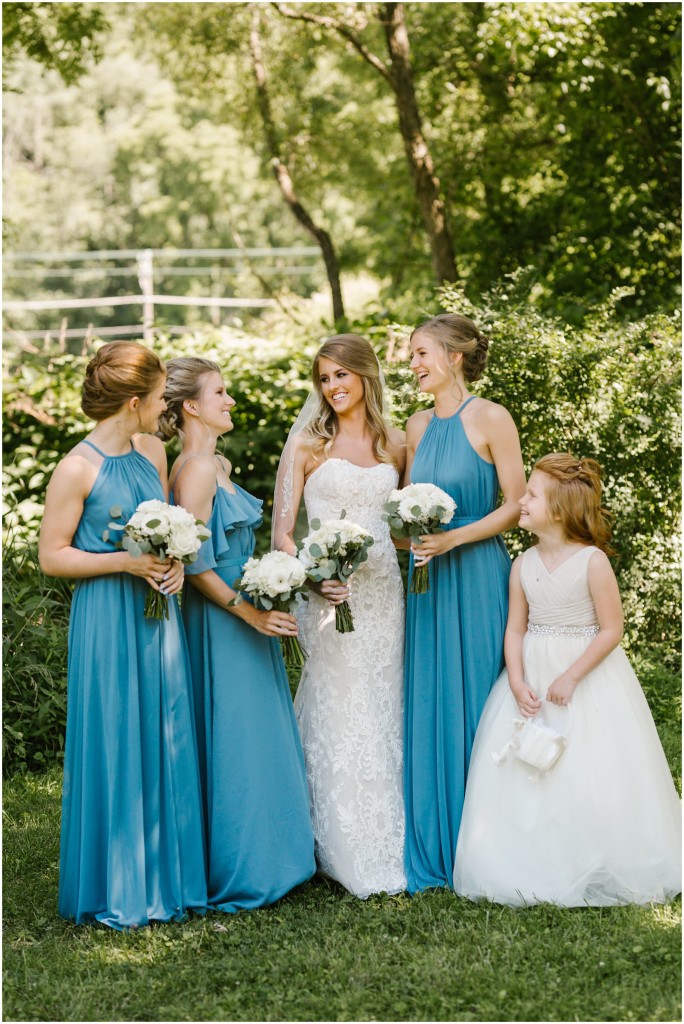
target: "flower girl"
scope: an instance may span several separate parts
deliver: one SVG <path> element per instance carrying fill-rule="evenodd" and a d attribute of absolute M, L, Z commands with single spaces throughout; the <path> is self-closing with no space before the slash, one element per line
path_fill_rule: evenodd
<path fill-rule="evenodd" d="M 623 622 L 617 583 L 605 552 L 609 533 L 601 501 L 600 471 L 596 461 L 553 453 L 536 462 L 521 504 L 520 526 L 537 535 L 538 543 L 515 560 L 510 583 L 510 607 L 505 639 L 506 668 L 488 698 L 474 745 L 454 871 L 454 889 L 472 899 L 484 897 L 512 906 L 546 901 L 566 906 L 661 902 L 681 892 L 680 804 L 647 702 L 620 644 Z"/>

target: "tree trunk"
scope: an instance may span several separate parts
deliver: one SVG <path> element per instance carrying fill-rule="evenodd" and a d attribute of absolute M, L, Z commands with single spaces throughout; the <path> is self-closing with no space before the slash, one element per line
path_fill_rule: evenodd
<path fill-rule="evenodd" d="M 257 98 L 275 177 L 284 198 L 297 220 L 314 238 L 321 250 L 332 295 L 333 317 L 336 324 L 346 320 L 341 290 L 339 265 L 332 239 L 325 229 L 317 225 L 297 196 L 289 171 L 281 157 L 280 146 L 271 110 L 266 73 L 262 57 L 260 35 L 259 31 L 260 13 L 256 4 L 253 13 L 250 41 L 257 92 Z"/>
<path fill-rule="evenodd" d="M 457 274 L 453 246 L 439 184 L 427 143 L 424 136 L 414 85 L 408 34 L 404 17 L 403 3 L 384 3 L 381 8 L 380 17 L 385 33 L 391 62 L 390 77 L 396 100 L 400 129 L 431 250 L 433 272 L 438 283 L 457 281 Z"/>

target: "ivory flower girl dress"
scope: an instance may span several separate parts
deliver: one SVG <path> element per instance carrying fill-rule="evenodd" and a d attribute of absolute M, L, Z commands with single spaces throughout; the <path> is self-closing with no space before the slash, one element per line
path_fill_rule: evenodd
<path fill-rule="evenodd" d="M 546 776 L 511 755 L 497 764 L 491 755 L 500 753 L 512 736 L 513 720 L 520 714 L 505 671 L 494 686 L 482 716 L 473 749 L 454 872 L 454 889 L 470 899 L 485 897 L 502 904 L 521 905 L 546 901 L 566 906 L 661 902 L 681 892 L 681 807 L 647 701 L 621 646 L 615 649 L 578 684 L 568 707 L 558 707 L 544 700 L 549 684 L 583 653 L 599 629 L 587 579 L 589 561 L 596 548 L 587 545 L 549 573 L 535 545 L 522 556 L 521 581 L 529 607 L 529 623 L 523 650 L 525 680 L 543 701 L 539 713 L 547 724 L 568 736 L 567 747 Z"/>

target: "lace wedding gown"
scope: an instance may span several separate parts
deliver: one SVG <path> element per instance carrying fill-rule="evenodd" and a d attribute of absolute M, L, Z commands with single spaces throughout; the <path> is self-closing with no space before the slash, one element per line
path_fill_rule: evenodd
<path fill-rule="evenodd" d="M 308 520 L 338 518 L 343 508 L 348 519 L 371 532 L 375 540 L 368 558 L 350 580 L 350 603 L 356 630 L 342 635 L 335 630 L 335 608 L 313 592 L 298 614 L 301 638 L 308 655 L 295 701 L 306 764 L 319 869 L 362 899 L 375 892 L 401 892 L 406 884 L 403 866 L 404 822 L 402 763 L 404 596 L 399 567 L 387 524 L 381 520 L 381 509 L 390 491 L 398 485 L 398 471 L 386 463 L 364 469 L 343 459 L 329 458 L 306 481 L 304 496 Z"/>

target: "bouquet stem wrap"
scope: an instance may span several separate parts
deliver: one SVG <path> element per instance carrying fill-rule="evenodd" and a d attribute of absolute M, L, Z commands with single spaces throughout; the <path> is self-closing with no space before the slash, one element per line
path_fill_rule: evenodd
<path fill-rule="evenodd" d="M 158 620 L 169 619 L 169 611 L 168 600 L 165 595 L 159 591 L 149 588 L 145 603 L 144 612 L 144 617 L 148 619 L 154 619 Z"/>
<path fill-rule="evenodd" d="M 411 579 L 410 588 L 410 593 L 415 594 L 423 594 L 428 592 L 430 588 L 429 575 L 429 564 L 414 567 Z"/>
<path fill-rule="evenodd" d="M 345 601 L 335 607 L 336 630 L 341 633 L 347 633 L 355 631 L 352 613 L 348 601 Z"/>

